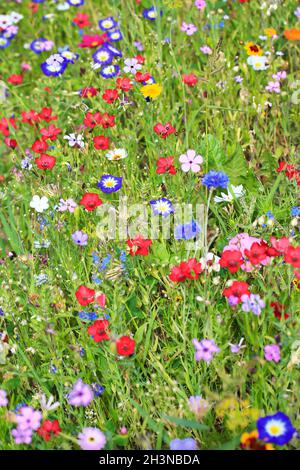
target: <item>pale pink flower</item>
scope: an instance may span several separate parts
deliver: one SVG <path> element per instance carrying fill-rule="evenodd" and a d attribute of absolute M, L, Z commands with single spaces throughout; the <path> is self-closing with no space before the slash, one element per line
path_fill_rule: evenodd
<path fill-rule="evenodd" d="M 191 149 L 190 149 L 186 151 L 186 154 L 182 154 L 179 159 L 179 160 L 182 165 L 181 164 L 181 169 L 185 172 L 191 171 L 195 173 L 199 172 L 201 169 L 200 165 L 203 163 L 203 157 L 200 155 L 196 155 L 196 151 Z"/>

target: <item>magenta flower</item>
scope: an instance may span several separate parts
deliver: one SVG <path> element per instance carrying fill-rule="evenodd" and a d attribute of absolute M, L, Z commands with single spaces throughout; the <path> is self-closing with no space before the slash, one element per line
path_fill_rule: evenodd
<path fill-rule="evenodd" d="M 266 360 L 268 361 L 272 361 L 276 363 L 278 363 L 280 360 L 280 349 L 278 345 L 274 344 L 270 345 L 265 346 L 264 351 L 264 355 Z"/>
<path fill-rule="evenodd" d="M 196 155 L 196 151 L 191 149 L 190 149 L 186 151 L 186 154 L 182 154 L 179 158 L 180 163 L 182 163 L 181 168 L 184 172 L 187 172 L 191 170 L 192 172 L 196 173 L 200 171 L 201 169 L 200 164 L 204 163 L 203 162 L 203 157 L 200 155 Z"/>
<path fill-rule="evenodd" d="M 192 342 L 196 349 L 195 356 L 196 361 L 204 360 L 205 362 L 210 363 L 213 358 L 215 353 L 219 352 L 220 351 L 219 347 L 215 344 L 214 340 L 204 339 L 203 340 L 199 342 L 195 337 L 192 341 Z"/>
<path fill-rule="evenodd" d="M 2 389 L 0 389 L 0 407 L 4 407 L 7 406 L 8 402 L 7 396 L 6 395 L 6 391 Z"/>
<path fill-rule="evenodd" d="M 89 385 L 84 383 L 82 379 L 78 379 L 76 383 L 75 383 L 71 392 L 69 393 L 68 398 L 68 402 L 70 405 L 77 406 L 88 406 L 94 398 L 94 394 L 92 389 Z"/>
<path fill-rule="evenodd" d="M 206 5 L 206 1 L 204 0 L 195 0 L 195 1 L 194 5 L 200 10 L 204 9 Z"/>
<path fill-rule="evenodd" d="M 40 426 L 40 425 L 42 418 L 42 414 L 39 410 L 35 410 L 30 406 L 23 406 L 20 410 L 16 418 L 17 425 L 19 430 L 22 431 L 30 429 L 31 430 L 37 430 Z"/>
<path fill-rule="evenodd" d="M 188 24 L 184 22 L 183 22 L 181 26 L 181 31 L 185 32 L 188 36 L 190 36 L 194 34 L 197 30 L 197 28 L 194 24 L 190 23 Z"/>
<path fill-rule="evenodd" d="M 32 429 L 28 428 L 23 430 L 18 427 L 15 429 L 13 429 L 11 433 L 14 439 L 16 444 L 30 444 L 32 440 Z"/>
<path fill-rule="evenodd" d="M 78 438 L 78 443 L 82 450 L 102 450 L 105 446 L 106 442 L 106 438 L 104 433 L 97 428 L 89 427 L 82 429 L 81 433 L 79 433 Z"/>

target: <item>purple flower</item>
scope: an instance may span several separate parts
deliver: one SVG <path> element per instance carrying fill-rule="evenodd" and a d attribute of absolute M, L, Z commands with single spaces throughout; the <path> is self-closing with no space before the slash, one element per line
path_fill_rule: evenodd
<path fill-rule="evenodd" d="M 150 202 L 154 215 L 162 215 L 164 218 L 174 212 L 174 209 L 172 204 L 171 201 L 165 198 L 160 198 L 162 199 L 152 200 Z"/>
<path fill-rule="evenodd" d="M 259 439 L 266 442 L 273 443 L 279 445 L 284 445 L 288 443 L 293 437 L 296 431 L 293 425 L 288 416 L 283 413 L 279 411 L 276 414 L 257 419 L 257 428 L 259 435 Z"/>
<path fill-rule="evenodd" d="M 278 73 L 272 75 L 272 78 L 277 81 L 280 81 L 285 79 L 287 75 L 286 71 L 281 71 L 277 72 Z"/>
<path fill-rule="evenodd" d="M 206 1 L 204 0 L 195 0 L 195 1 L 194 5 L 200 10 L 204 9 L 206 5 Z"/>
<path fill-rule="evenodd" d="M 279 94 L 281 90 L 280 87 L 280 82 L 278 81 L 274 82 L 272 81 L 271 80 L 265 88 L 267 92 L 268 91 L 272 93 L 276 93 Z"/>
<path fill-rule="evenodd" d="M 266 360 L 269 361 L 273 361 L 277 363 L 280 361 L 280 349 L 278 345 L 274 344 L 270 345 L 265 346 L 264 351 L 264 355 Z"/>
<path fill-rule="evenodd" d="M 246 347 L 247 346 L 242 344 L 244 340 L 244 338 L 241 338 L 241 339 L 238 344 L 236 344 L 228 343 L 230 347 L 232 353 L 239 353 L 241 349 Z"/>
<path fill-rule="evenodd" d="M 190 23 L 188 24 L 184 22 L 183 22 L 181 26 L 181 31 L 186 32 L 187 35 L 190 36 L 194 34 L 197 30 L 197 28 L 194 24 Z"/>
<path fill-rule="evenodd" d="M 200 51 L 205 54 L 207 55 L 211 55 L 212 54 L 212 50 L 209 46 L 205 45 L 201 47 L 200 46 Z"/>
<path fill-rule="evenodd" d="M 190 438 L 178 439 L 177 437 L 177 439 L 173 439 L 170 443 L 170 450 L 176 450 L 174 451 L 183 450 L 197 450 L 197 444 L 195 440 L 196 439 Z"/>
<path fill-rule="evenodd" d="M 79 433 L 78 438 L 78 443 L 82 450 L 102 450 L 105 446 L 106 442 L 106 438 L 104 433 L 97 428 L 89 427 L 82 429 L 81 433 Z"/>
<path fill-rule="evenodd" d="M 122 186 L 122 177 L 118 177 L 108 174 L 104 175 L 103 175 L 97 185 L 104 193 L 110 193 L 118 191 Z"/>
<path fill-rule="evenodd" d="M 251 294 L 249 295 L 251 296 L 245 295 L 244 294 L 241 298 L 242 302 L 242 310 L 245 312 L 252 312 L 256 315 L 258 316 L 261 314 L 261 310 L 265 307 L 265 302 L 261 299 L 259 295 Z"/>
<path fill-rule="evenodd" d="M 142 51 L 144 50 L 143 44 L 139 41 L 134 41 L 133 44 L 136 49 L 141 52 Z"/>
<path fill-rule="evenodd" d="M 14 439 L 16 444 L 30 444 L 32 440 L 32 429 L 28 428 L 23 430 L 18 427 L 15 429 L 13 429 L 11 433 Z"/>
<path fill-rule="evenodd" d="M 297 7 L 295 11 L 294 12 L 294 13 L 299 20 L 300 20 L 300 7 Z"/>
<path fill-rule="evenodd" d="M 219 352 L 220 351 L 219 347 L 215 344 L 214 340 L 204 339 L 203 340 L 199 342 L 195 337 L 192 341 L 192 342 L 196 349 L 195 356 L 196 361 L 204 360 L 205 362 L 210 363 L 213 358 L 215 353 Z"/>
<path fill-rule="evenodd" d="M 6 391 L 2 389 L 0 389 L 0 407 L 4 407 L 7 406 L 8 402 L 7 396 L 6 395 Z"/>
<path fill-rule="evenodd" d="M 77 231 L 72 234 L 72 238 L 75 244 L 76 244 L 80 246 L 86 246 L 88 241 L 88 235 L 85 233 L 81 231 Z"/>
<path fill-rule="evenodd" d="M 69 393 L 68 398 L 68 402 L 70 405 L 77 406 L 88 406 L 94 398 L 94 394 L 91 387 L 83 382 L 82 379 L 78 379 L 76 383 L 75 383 L 71 392 Z"/>
<path fill-rule="evenodd" d="M 239 76 L 235 76 L 234 79 L 236 82 L 236 83 L 240 83 L 244 80 L 243 79 L 242 77 L 238 75 Z"/>
<path fill-rule="evenodd" d="M 37 430 L 40 426 L 41 421 L 42 417 L 42 413 L 38 410 L 34 410 L 31 406 L 23 406 L 16 417 L 16 420 L 18 427 L 19 430 L 23 431 L 28 429 L 33 430 Z"/>
<path fill-rule="evenodd" d="M 72 199 L 66 199 L 68 200 L 60 199 L 60 202 L 58 207 L 58 211 L 62 212 L 69 211 L 70 213 L 74 213 L 75 208 L 77 207 L 77 203 Z"/>

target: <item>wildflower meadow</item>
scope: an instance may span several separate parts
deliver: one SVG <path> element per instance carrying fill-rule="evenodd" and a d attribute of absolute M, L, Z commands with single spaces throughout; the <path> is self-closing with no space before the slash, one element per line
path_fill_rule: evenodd
<path fill-rule="evenodd" d="M 0 450 L 166 450 L 170 451 L 211 450 L 300 450 L 300 300 L 300 198 L 299 131 L 300 77 L 299 73 L 300 1 L 291 0 L 1 0 L 0 7 Z"/>

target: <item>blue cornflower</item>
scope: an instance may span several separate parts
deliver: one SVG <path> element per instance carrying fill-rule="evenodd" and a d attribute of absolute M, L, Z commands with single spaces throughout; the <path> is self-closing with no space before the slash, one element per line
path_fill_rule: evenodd
<path fill-rule="evenodd" d="M 109 255 L 106 255 L 98 266 L 98 271 L 105 270 L 109 264 L 112 258 L 112 255 L 108 254 Z"/>
<path fill-rule="evenodd" d="M 87 313 L 84 311 L 80 311 L 78 314 L 79 318 L 83 320 L 87 319 Z"/>
<path fill-rule="evenodd" d="M 98 23 L 99 27 L 102 31 L 106 31 L 110 30 L 114 28 L 118 25 L 117 21 L 112 17 L 106 17 L 108 18 L 101 19 Z"/>
<path fill-rule="evenodd" d="M 285 445 L 291 440 L 293 436 L 296 431 L 290 420 L 288 416 L 281 412 L 277 412 L 276 414 L 257 419 L 257 428 L 259 435 L 259 439 L 266 442 L 275 444 L 280 445 Z"/>
<path fill-rule="evenodd" d="M 206 186 L 210 189 L 215 188 L 222 188 L 226 189 L 229 183 L 229 177 L 224 173 L 219 171 L 211 170 L 204 176 L 202 180 L 202 184 Z"/>
<path fill-rule="evenodd" d="M 122 186 L 122 177 L 116 177 L 109 174 L 107 175 L 103 175 L 97 185 L 104 193 L 110 193 L 118 191 Z"/>
<path fill-rule="evenodd" d="M 201 232 L 201 228 L 200 227 L 196 222 L 197 221 L 192 220 L 190 223 L 177 225 L 175 228 L 175 232 L 174 235 L 175 239 L 179 240 L 181 239 L 188 240 L 194 238 Z"/>
<path fill-rule="evenodd" d="M 102 280 L 95 274 L 93 274 L 91 278 L 92 282 L 94 282 L 96 284 L 101 284 L 102 282 Z"/>
<path fill-rule="evenodd" d="M 292 208 L 291 210 L 291 214 L 294 218 L 295 217 L 299 216 L 300 212 L 300 207 L 298 206 L 296 206 Z"/>
<path fill-rule="evenodd" d="M 170 450 L 176 450 L 174 451 L 183 450 L 197 450 L 197 444 L 195 440 L 196 439 L 190 438 L 178 439 L 177 437 L 177 439 L 173 439 L 170 443 Z"/>
<path fill-rule="evenodd" d="M 100 384 L 96 383 L 92 383 L 91 386 L 95 395 L 99 397 L 100 396 L 104 393 L 105 389 L 105 387 Z"/>
<path fill-rule="evenodd" d="M 119 257 L 120 261 L 124 263 L 125 261 L 126 263 L 126 252 L 122 250 L 120 253 L 120 256 Z"/>
<path fill-rule="evenodd" d="M 153 213 L 156 215 L 161 215 L 165 217 L 169 215 L 174 212 L 174 209 L 172 204 L 171 201 L 165 198 L 161 198 L 156 200 L 151 200 L 150 203 L 152 207 Z"/>
<path fill-rule="evenodd" d="M 99 73 L 104 79 L 112 78 L 118 75 L 120 71 L 120 67 L 117 65 L 109 65 L 107 66 L 102 67 L 102 68 Z"/>
<path fill-rule="evenodd" d="M 96 312 L 91 312 L 87 313 L 87 319 L 90 321 L 95 321 L 98 317 L 98 316 Z"/>

